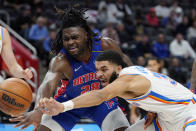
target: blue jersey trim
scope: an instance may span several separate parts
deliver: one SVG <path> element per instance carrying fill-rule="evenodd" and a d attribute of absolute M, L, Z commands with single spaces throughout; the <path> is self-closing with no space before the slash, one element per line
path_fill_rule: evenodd
<path fill-rule="evenodd" d="M 176 103 L 181 102 L 190 102 L 191 100 L 192 99 L 178 100 L 174 100 L 161 95 L 152 91 L 151 92 L 149 95 L 154 96 L 154 97 L 164 101 L 172 102 Z"/>
<path fill-rule="evenodd" d="M 195 125 L 196 123 L 196 121 L 194 121 L 188 124 L 184 127 L 184 131 L 188 126 L 192 125 Z"/>

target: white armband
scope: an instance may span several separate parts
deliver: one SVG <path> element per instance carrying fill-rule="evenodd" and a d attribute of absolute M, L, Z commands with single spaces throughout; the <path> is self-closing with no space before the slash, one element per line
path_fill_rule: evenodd
<path fill-rule="evenodd" d="M 74 107 L 74 102 L 73 104 L 72 100 L 70 100 L 66 102 L 61 103 L 64 105 L 64 110 L 61 112 L 67 112 L 65 111 L 72 110 Z"/>

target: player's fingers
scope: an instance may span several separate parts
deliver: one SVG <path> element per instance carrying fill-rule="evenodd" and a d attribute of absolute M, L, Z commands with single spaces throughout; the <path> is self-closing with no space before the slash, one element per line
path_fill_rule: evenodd
<path fill-rule="evenodd" d="M 23 116 L 21 116 L 14 118 L 10 118 L 9 121 L 14 122 L 23 120 L 25 117 L 26 116 L 21 115 Z"/>
<path fill-rule="evenodd" d="M 26 69 L 25 69 L 23 74 L 29 79 L 31 79 L 33 76 L 32 71 L 28 68 Z"/>
<path fill-rule="evenodd" d="M 43 106 L 46 107 L 50 106 L 50 99 L 46 98 L 43 100 Z"/>
<path fill-rule="evenodd" d="M 36 124 L 35 126 L 34 124 L 34 128 L 33 131 L 37 131 L 38 127 L 39 129 L 40 124 Z"/>
<path fill-rule="evenodd" d="M 21 128 L 20 129 L 22 130 L 26 128 L 32 124 L 31 122 L 30 122 L 26 124 Z"/>
<path fill-rule="evenodd" d="M 145 122 L 144 129 L 147 129 L 148 126 L 152 124 L 151 123 L 153 122 L 153 119 L 152 118 L 148 118 Z"/>
<path fill-rule="evenodd" d="M 20 122 L 15 125 L 14 127 L 18 127 L 22 125 L 30 123 L 26 120 L 24 120 Z"/>

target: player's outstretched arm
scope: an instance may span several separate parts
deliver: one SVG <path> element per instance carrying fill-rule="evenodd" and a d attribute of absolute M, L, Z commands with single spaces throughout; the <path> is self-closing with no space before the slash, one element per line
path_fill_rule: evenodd
<path fill-rule="evenodd" d="M 34 125 L 34 130 L 35 130 L 39 127 L 43 113 L 41 111 L 38 107 L 37 103 L 38 103 L 40 99 L 45 97 L 49 98 L 53 95 L 54 91 L 56 88 L 60 80 L 65 78 L 65 74 L 68 72 L 61 70 L 63 69 L 67 69 L 69 72 L 69 67 L 67 67 L 66 62 L 62 61 L 63 57 L 59 56 L 53 58 L 50 63 L 49 69 L 45 76 L 45 77 L 38 90 L 36 102 L 35 106 L 36 105 L 34 110 L 23 115 L 19 116 L 15 118 L 10 119 L 10 121 L 14 122 L 19 121 L 21 121 L 15 125 L 15 127 L 24 126 L 20 129 L 24 129 L 30 125 Z"/>
<path fill-rule="evenodd" d="M 193 64 L 191 76 L 191 85 L 190 89 L 194 92 L 195 89 L 196 91 L 196 59 L 195 59 Z"/>
<path fill-rule="evenodd" d="M 33 76 L 32 71 L 29 69 L 28 68 L 24 70 L 23 69 L 17 62 L 12 49 L 10 36 L 8 32 L 5 28 L 2 28 L 3 33 L 3 37 L 2 41 L 3 39 L 2 50 L 1 55 L 6 64 L 7 65 L 10 72 L 14 77 L 29 79 L 31 79 Z"/>
<path fill-rule="evenodd" d="M 125 98 L 125 96 L 128 98 L 132 98 L 133 96 L 132 97 L 133 94 L 137 96 L 136 94 L 138 94 L 138 96 L 143 95 L 150 89 L 150 81 L 141 76 L 134 76 L 126 75 L 120 77 L 113 82 L 102 89 L 100 90 L 96 90 L 88 92 L 73 99 L 69 101 L 62 103 L 60 103 L 56 101 L 53 99 L 44 98 L 40 100 L 39 106 L 43 108 L 43 113 L 50 115 L 56 115 L 62 112 L 77 108 L 81 108 L 99 105 L 100 104 L 105 101 L 109 100 L 114 97 L 119 96 L 123 98 Z M 126 94 L 126 92 L 131 92 L 133 93 Z"/>
<path fill-rule="evenodd" d="M 40 103 L 38 104 L 46 110 L 42 110 L 43 112 L 44 113 L 50 115 L 56 115 L 62 112 L 73 109 L 78 108 L 80 108 L 94 106 L 98 105 L 105 101 L 109 100 L 114 97 L 118 96 L 122 96 L 120 95 L 127 89 L 129 85 L 128 83 L 129 79 L 122 77 L 121 77 L 116 80 L 102 89 L 100 90 L 95 90 L 88 92 L 73 99 L 69 101 L 62 103 L 60 103 L 51 98 L 51 99 L 44 98 L 40 100 Z"/>

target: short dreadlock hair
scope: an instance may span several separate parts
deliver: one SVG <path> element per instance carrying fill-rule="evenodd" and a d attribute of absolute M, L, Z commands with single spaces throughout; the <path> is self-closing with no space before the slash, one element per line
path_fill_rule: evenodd
<path fill-rule="evenodd" d="M 62 33 L 65 28 L 74 27 L 78 27 L 76 26 L 83 28 L 88 34 L 88 46 L 90 49 L 92 45 L 91 44 L 93 39 L 96 35 L 91 29 L 87 23 L 86 19 L 89 17 L 85 18 L 84 15 L 87 10 L 87 9 L 82 8 L 80 9 L 75 8 L 79 5 L 74 5 L 72 4 L 74 3 L 70 4 L 68 8 L 64 10 L 60 9 L 55 7 L 58 15 L 59 15 L 62 22 L 59 32 L 58 32 L 56 37 L 54 41 L 51 46 L 51 52 L 49 53 L 55 54 L 55 55 L 59 53 L 59 52 L 63 47 Z"/>

